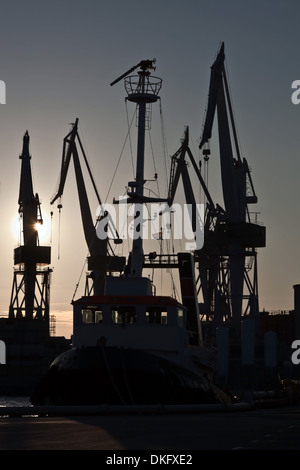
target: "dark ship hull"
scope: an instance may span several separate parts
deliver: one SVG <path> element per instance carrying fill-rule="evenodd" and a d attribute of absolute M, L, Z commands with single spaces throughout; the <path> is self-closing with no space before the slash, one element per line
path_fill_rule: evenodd
<path fill-rule="evenodd" d="M 216 387 L 202 372 L 188 369 L 159 356 L 154 354 L 138 350 L 99 346 L 93 347 L 76 348 L 62 354 L 54 360 L 46 375 L 39 381 L 31 398 L 32 405 L 119 405 L 182 404 L 202 404 L 231 403 L 231 397 Z"/>

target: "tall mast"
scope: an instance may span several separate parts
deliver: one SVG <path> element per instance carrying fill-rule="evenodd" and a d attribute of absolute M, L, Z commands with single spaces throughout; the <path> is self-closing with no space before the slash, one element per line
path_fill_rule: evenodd
<path fill-rule="evenodd" d="M 137 104 L 138 120 L 137 154 L 136 177 L 134 182 L 129 182 L 128 185 L 132 190 L 127 193 L 129 197 L 128 202 L 135 203 L 133 243 L 129 266 L 129 270 L 128 275 L 132 277 L 141 277 L 143 265 L 143 204 L 150 201 L 144 195 L 144 187 L 145 181 L 144 172 L 145 150 L 145 131 L 149 122 L 148 115 L 151 105 L 159 99 L 158 95 L 162 83 L 162 79 L 156 77 L 152 77 L 148 69 L 154 69 L 155 60 L 144 60 L 110 84 L 113 85 L 123 78 L 125 78 L 125 88 L 128 95 L 127 99 Z M 141 69 L 137 75 L 128 76 L 134 69 L 140 67 Z"/>

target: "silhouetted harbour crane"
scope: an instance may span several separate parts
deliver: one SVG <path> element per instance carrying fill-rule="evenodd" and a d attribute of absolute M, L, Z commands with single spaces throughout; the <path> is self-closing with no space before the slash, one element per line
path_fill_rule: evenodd
<path fill-rule="evenodd" d="M 40 246 L 39 243 L 37 224 L 43 224 L 42 212 L 38 194 L 34 194 L 30 161 L 29 144 L 30 138 L 27 130 L 23 139 L 23 148 L 20 156 L 21 162 L 21 172 L 18 205 L 22 226 L 23 242 L 14 251 L 14 264 L 15 266 L 13 284 L 9 309 L 9 319 L 19 319 L 36 320 L 42 322 L 46 331 L 49 335 L 49 309 L 50 277 L 52 270 L 49 266 L 51 259 L 51 246 Z"/>
<path fill-rule="evenodd" d="M 59 184 L 57 191 L 50 201 L 52 205 L 57 199 L 59 200 L 58 207 L 60 211 L 62 207 L 61 201 L 71 159 L 73 159 L 78 194 L 80 206 L 83 229 L 87 246 L 89 253 L 88 260 L 88 273 L 86 279 L 86 293 L 88 296 L 92 290 L 95 296 L 103 293 L 106 273 L 115 271 L 120 272 L 124 269 L 125 261 L 125 257 L 110 254 L 109 247 L 110 249 L 108 238 L 101 239 L 97 235 L 97 222 L 94 221 L 92 216 L 79 156 L 78 144 L 90 177 L 99 205 L 101 207 L 101 200 L 81 141 L 78 132 L 78 117 L 71 130 L 63 140 L 63 147 L 61 168 Z"/>
<path fill-rule="evenodd" d="M 211 138 L 215 112 L 217 110 L 221 174 L 224 204 L 224 212 L 220 211 L 214 223 L 214 228 L 206 231 L 204 246 L 197 254 L 197 259 L 199 263 L 201 284 L 206 293 L 206 298 L 202 310 L 208 317 L 212 317 L 216 326 L 222 323 L 231 324 L 236 332 L 239 333 L 242 317 L 248 315 L 257 315 L 259 311 L 258 300 L 257 269 L 257 253 L 256 248 L 265 246 L 265 227 L 251 221 L 248 205 L 258 203 L 247 160 L 241 157 L 239 148 L 224 64 L 225 56 L 223 42 L 214 64 L 211 68 L 211 73 L 207 111 L 202 137 L 199 147 L 206 151 L 205 147 Z M 233 136 L 235 151 L 234 155 L 231 135 Z"/>

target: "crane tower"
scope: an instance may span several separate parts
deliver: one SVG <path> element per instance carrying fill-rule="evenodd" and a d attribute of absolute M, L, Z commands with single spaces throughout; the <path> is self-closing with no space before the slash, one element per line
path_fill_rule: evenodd
<path fill-rule="evenodd" d="M 48 246 L 40 246 L 39 241 L 37 225 L 43 223 L 40 203 L 38 193 L 34 194 L 30 161 L 29 144 L 30 138 L 27 130 L 23 138 L 23 148 L 20 156 L 21 162 L 21 170 L 18 205 L 19 203 L 19 212 L 22 225 L 22 242 L 14 251 L 14 275 L 9 310 L 9 318 L 12 320 L 28 321 L 33 320 L 35 325 L 43 325 L 42 329 L 44 333 L 49 334 L 49 306 L 50 278 L 52 270 L 49 267 L 51 256 L 51 248 Z"/>

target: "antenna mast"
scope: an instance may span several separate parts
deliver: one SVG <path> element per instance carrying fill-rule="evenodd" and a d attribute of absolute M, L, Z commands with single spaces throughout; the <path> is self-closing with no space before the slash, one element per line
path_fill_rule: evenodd
<path fill-rule="evenodd" d="M 131 190 L 127 193 L 129 197 L 128 202 L 135 203 L 134 229 L 132 250 L 128 270 L 128 275 L 132 277 L 141 277 L 142 273 L 143 263 L 143 204 L 151 200 L 144 197 L 144 186 L 145 182 L 144 175 L 145 145 L 146 115 L 148 107 L 159 99 L 158 94 L 161 88 L 162 83 L 162 79 L 151 76 L 149 69 L 155 70 L 154 65 L 156 61 L 154 60 L 142 60 L 140 63 L 133 67 L 110 84 L 113 85 L 124 78 L 126 91 L 128 95 L 127 99 L 132 102 L 136 103 L 138 110 L 138 127 L 137 150 L 137 156 L 136 177 L 134 182 L 129 182 L 128 185 Z M 127 76 L 138 67 L 141 69 L 137 75 Z"/>

